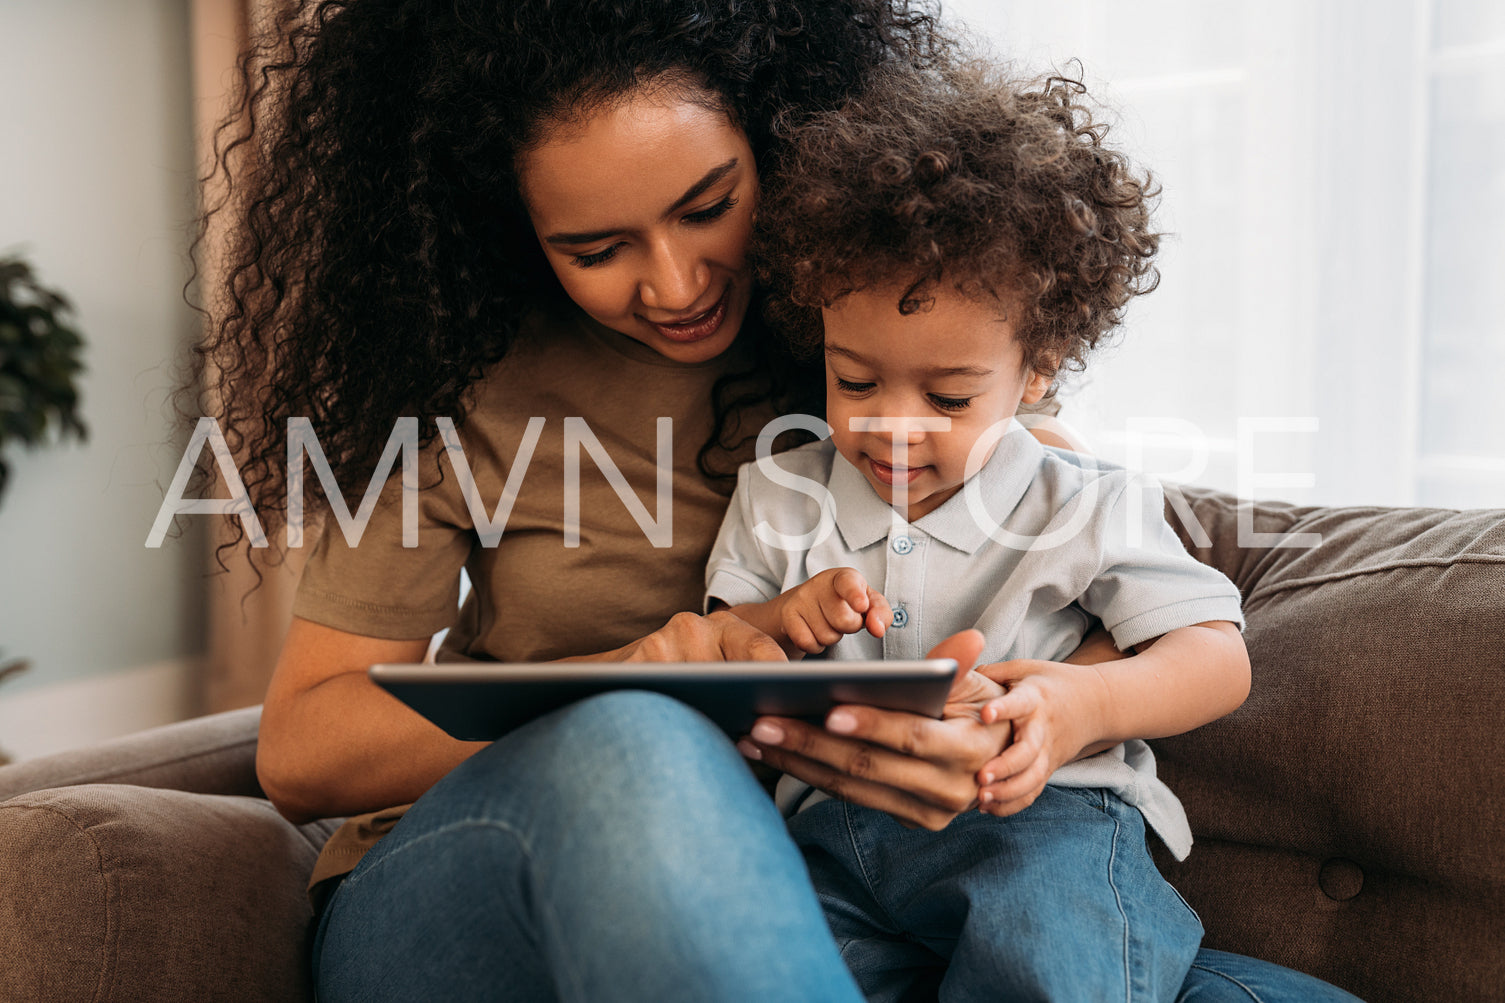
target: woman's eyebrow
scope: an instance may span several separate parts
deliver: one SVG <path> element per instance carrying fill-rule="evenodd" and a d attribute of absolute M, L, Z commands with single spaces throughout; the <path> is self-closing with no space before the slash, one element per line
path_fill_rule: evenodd
<path fill-rule="evenodd" d="M 675 212 L 698 198 L 733 171 L 739 165 L 739 159 L 735 157 L 710 169 L 668 208 L 664 212 L 660 218 L 667 218 Z M 587 232 L 559 232 L 545 236 L 544 241 L 552 245 L 574 245 L 592 243 L 621 233 L 623 228 L 614 228 Z"/>
<path fill-rule="evenodd" d="M 710 169 L 701 179 L 694 184 L 672 205 L 663 214 L 663 219 L 667 217 L 694 200 L 699 197 L 737 167 L 739 162 L 738 158 L 734 157 L 727 161 Z"/>

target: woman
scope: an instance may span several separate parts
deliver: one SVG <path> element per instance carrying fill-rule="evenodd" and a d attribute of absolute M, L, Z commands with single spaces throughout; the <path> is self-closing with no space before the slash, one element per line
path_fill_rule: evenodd
<path fill-rule="evenodd" d="M 756 330 L 746 248 L 756 206 L 758 167 L 778 156 L 778 116 L 835 104 L 880 62 L 919 66 L 948 55 L 932 18 L 898 0 L 821 3 L 550 2 L 327 0 L 288 16 L 283 46 L 260 56 L 246 142 L 260 164 L 232 186 L 229 306 L 208 348 L 225 425 L 241 430 L 246 484 L 263 516 L 282 502 L 286 419 L 307 416 L 343 490 L 359 494 L 399 417 L 417 416 L 423 444 L 416 499 L 393 477 L 363 534 L 329 524 L 301 582 L 293 625 L 266 698 L 257 764 L 263 787 L 289 819 L 355 815 L 325 849 L 312 880 L 321 909 L 313 959 L 320 998 L 860 999 L 783 823 L 729 741 L 692 711 L 668 699 L 628 692 L 584 702 L 489 744 L 456 742 L 376 689 L 364 676 L 370 663 L 419 661 L 432 634 L 452 624 L 462 565 L 476 584 L 440 658 L 661 660 L 783 657 L 773 641 L 728 615 L 696 616 L 704 562 L 726 502 L 722 485 L 769 416 L 801 405 L 802 379 Z M 905 731 L 905 715 L 871 714 L 871 731 L 846 739 L 814 729 L 791 735 L 778 767 L 912 823 L 935 825 L 966 807 L 954 794 L 998 748 L 998 738 L 965 713 L 932 730 L 900 770 L 855 778 L 843 766 L 862 759 L 862 735 Z M 935 650 L 970 665 L 978 650 L 963 634 Z M 405 539 L 403 501 L 417 502 L 417 541 Z M 1295 974 L 1250 962 L 1277 982 Z"/>

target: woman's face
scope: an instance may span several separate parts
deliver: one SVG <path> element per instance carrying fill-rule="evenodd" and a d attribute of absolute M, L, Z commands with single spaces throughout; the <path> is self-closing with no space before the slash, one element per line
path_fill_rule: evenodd
<path fill-rule="evenodd" d="M 736 339 L 751 299 L 751 275 L 746 259 L 759 180 L 746 135 L 708 101 L 689 103 L 674 88 L 649 86 L 617 100 L 586 120 L 556 125 L 519 160 L 520 187 L 543 252 L 568 295 L 593 319 L 679 362 L 701 362 L 721 355 Z"/>

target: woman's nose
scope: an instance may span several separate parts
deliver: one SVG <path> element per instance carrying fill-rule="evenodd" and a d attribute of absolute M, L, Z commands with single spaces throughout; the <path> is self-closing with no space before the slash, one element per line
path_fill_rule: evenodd
<path fill-rule="evenodd" d="M 640 282 L 640 298 L 646 306 L 667 312 L 685 311 L 697 305 L 708 285 L 708 271 L 699 257 L 671 246 L 662 246 L 655 249 L 650 259 L 649 269 Z"/>

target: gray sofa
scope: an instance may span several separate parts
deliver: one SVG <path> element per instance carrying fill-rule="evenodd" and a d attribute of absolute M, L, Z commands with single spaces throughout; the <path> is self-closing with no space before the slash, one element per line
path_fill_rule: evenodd
<path fill-rule="evenodd" d="M 1249 701 L 1234 715 L 1187 735 L 1155 743 L 1162 773 L 1188 808 L 1198 843 L 1187 862 L 1160 864 L 1205 920 L 1207 945 L 1267 958 L 1323 977 L 1371 1001 L 1499 999 L 1505 982 L 1505 762 L 1500 731 L 1505 715 L 1505 510 L 1305 508 L 1267 502 L 1252 507 L 1252 529 L 1260 533 L 1321 533 L 1316 549 L 1239 547 L 1237 501 L 1217 492 L 1186 490 L 1183 499 L 1205 536 L 1167 507 L 1193 553 L 1229 574 L 1244 593 L 1255 685 Z M 303 881 L 335 821 L 293 827 L 264 801 L 254 775 L 256 708 L 178 724 L 86 749 L 0 768 L 0 999 L 90 1001 L 309 1000 L 305 952 L 311 916 Z"/>

